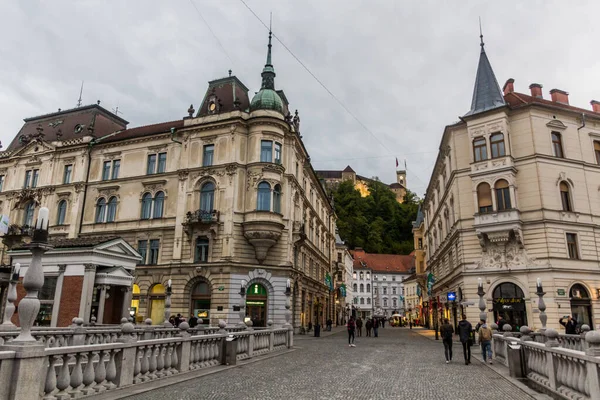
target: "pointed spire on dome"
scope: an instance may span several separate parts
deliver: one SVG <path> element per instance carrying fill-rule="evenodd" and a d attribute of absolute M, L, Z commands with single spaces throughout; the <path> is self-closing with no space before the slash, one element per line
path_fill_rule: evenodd
<path fill-rule="evenodd" d="M 484 48 L 484 44 L 480 21 L 480 42 L 481 49 L 475 84 L 473 94 L 471 108 L 469 112 L 464 115 L 466 116 L 473 115 L 482 112 L 501 107 L 505 105 L 504 98 Z"/>
<path fill-rule="evenodd" d="M 261 89 L 270 89 L 274 90 L 275 88 L 274 83 L 274 79 L 276 75 L 272 63 L 272 38 L 271 21 L 270 23 L 269 30 L 269 34 L 268 49 L 266 63 L 261 74 L 262 78 L 262 82 Z"/>
<path fill-rule="evenodd" d="M 267 57 L 266 63 L 261 73 L 262 79 L 261 89 L 253 98 L 250 105 L 250 111 L 253 111 L 261 109 L 266 110 L 272 110 L 277 111 L 283 114 L 284 110 L 283 102 L 275 89 L 274 80 L 276 76 L 272 63 L 272 32 L 270 27 L 269 29 L 269 37 Z"/>

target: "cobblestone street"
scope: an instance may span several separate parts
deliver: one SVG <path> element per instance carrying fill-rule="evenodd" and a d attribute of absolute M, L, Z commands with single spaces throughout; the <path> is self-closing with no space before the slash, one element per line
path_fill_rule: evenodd
<path fill-rule="evenodd" d="M 132 400 L 150 400 L 217 399 L 221 400 L 264 399 L 441 399 L 478 400 L 482 398 L 504 400 L 516 399 L 523 400 L 532 398 L 497 373 L 474 359 L 472 365 L 466 366 L 462 360 L 462 349 L 460 344 L 454 343 L 454 362 L 445 365 L 442 343 L 434 341 L 406 328 L 389 328 L 381 329 L 379 338 L 357 337 L 356 348 L 349 348 L 345 331 L 321 338 L 295 336 L 296 351 L 211 375 L 187 381 L 128 398 Z M 473 347 L 474 352 L 479 352 L 479 347 Z"/>

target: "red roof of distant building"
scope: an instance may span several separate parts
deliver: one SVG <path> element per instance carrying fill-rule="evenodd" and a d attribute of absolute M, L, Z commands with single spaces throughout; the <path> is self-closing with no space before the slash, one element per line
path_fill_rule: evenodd
<path fill-rule="evenodd" d="M 411 269 L 415 267 L 415 260 L 413 255 L 380 254 L 373 254 L 367 253 L 362 249 L 358 248 L 350 251 L 354 259 L 354 269 L 370 269 L 376 272 L 403 273 L 408 273 Z"/>
<path fill-rule="evenodd" d="M 588 109 L 585 109 L 562 103 L 536 97 L 526 94 L 514 92 L 511 92 L 504 95 L 504 99 L 511 109 L 515 109 L 535 104 L 547 107 L 562 109 L 594 116 L 600 118 L 600 114 Z"/>

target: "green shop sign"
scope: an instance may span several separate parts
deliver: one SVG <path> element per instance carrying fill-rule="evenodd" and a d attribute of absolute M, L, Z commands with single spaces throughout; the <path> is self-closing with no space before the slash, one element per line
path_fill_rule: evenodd
<path fill-rule="evenodd" d="M 557 295 L 560 296 L 565 296 L 566 294 L 565 289 L 557 289 Z"/>

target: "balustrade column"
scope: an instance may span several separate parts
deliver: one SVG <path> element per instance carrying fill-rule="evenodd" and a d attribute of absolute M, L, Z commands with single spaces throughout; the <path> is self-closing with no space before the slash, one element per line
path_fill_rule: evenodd
<path fill-rule="evenodd" d="M 587 379 L 589 386 L 591 399 L 595 399 L 600 398 L 600 379 L 598 373 L 598 366 L 595 362 L 586 361 Z M 587 347 L 585 351 L 586 355 L 596 357 L 600 356 L 600 331 L 590 331 L 585 334 L 585 342 L 587 343 Z"/>
<path fill-rule="evenodd" d="M 137 358 L 137 347 L 132 345 L 138 341 L 134 325 L 128 322 L 121 325 L 121 331 L 122 335 L 118 338 L 118 342 L 123 343 L 130 344 L 131 346 L 126 347 L 117 353 L 115 357 L 116 375 L 114 383 L 119 387 L 121 387 L 133 384 L 136 371 L 136 364 L 139 362 Z"/>
<path fill-rule="evenodd" d="M 184 340 L 178 347 L 176 343 L 173 352 L 173 359 L 175 363 L 175 367 L 177 371 L 182 372 L 189 371 L 190 367 L 191 349 L 191 340 Z M 179 331 L 178 337 L 181 337 L 185 339 L 190 338 L 189 325 L 186 321 L 179 324 L 180 333 Z"/>
<path fill-rule="evenodd" d="M 552 390 L 557 390 L 557 369 L 558 365 L 557 361 L 551 352 L 547 352 L 546 355 L 546 369 L 548 372 L 549 385 Z M 559 343 L 557 339 L 559 335 L 555 329 L 546 329 L 544 334 L 547 338 L 545 345 L 547 347 L 559 347 Z"/>
<path fill-rule="evenodd" d="M 106 293 L 107 289 L 110 289 L 110 286 L 106 285 L 101 285 L 100 288 L 99 302 L 98 309 L 98 315 L 96 316 L 98 325 L 103 323 L 104 306 L 105 308 Z"/>

